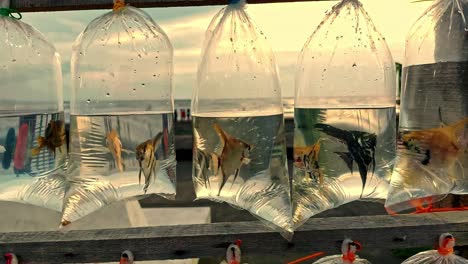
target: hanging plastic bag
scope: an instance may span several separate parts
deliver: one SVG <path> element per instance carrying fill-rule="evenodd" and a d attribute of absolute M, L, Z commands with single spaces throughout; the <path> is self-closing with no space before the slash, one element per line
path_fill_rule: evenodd
<path fill-rule="evenodd" d="M 9 1 L 0 0 L 0 76 L 0 89 L 2 93 L 0 107 L 0 201 L 18 202 L 42 207 L 57 211 L 62 211 L 65 184 L 64 169 L 66 161 L 67 152 L 63 106 L 61 65 L 59 56 L 55 48 L 41 33 L 31 26 L 21 21 L 21 14 L 15 10 L 9 8 Z"/>
<path fill-rule="evenodd" d="M 341 250 L 343 255 L 334 255 L 325 257 L 318 260 L 313 264 L 370 264 L 369 260 L 362 259 L 355 253 L 363 248 L 359 242 L 349 239 L 345 239 L 342 244 Z"/>
<path fill-rule="evenodd" d="M 226 202 L 236 207 L 247 210 L 272 227 L 291 233 L 291 208 L 281 93 L 275 59 L 263 33 L 253 22 L 244 9 L 245 1 L 232 3 L 220 11 L 213 19 L 207 31 L 201 63 L 198 70 L 198 78 L 192 99 L 194 139 L 193 177 L 197 199 L 208 199 L 220 202 Z"/>
<path fill-rule="evenodd" d="M 428 206 L 440 200 L 448 194 L 468 194 L 468 188 L 468 80 L 466 71 L 468 64 L 468 0 L 439 0 L 434 2 L 415 23 L 407 36 L 405 62 L 403 70 L 401 104 L 398 147 L 398 156 L 392 178 L 391 188 L 386 203 L 386 208 L 391 212 L 397 212 L 421 206 Z"/>
<path fill-rule="evenodd" d="M 166 34 L 146 13 L 139 9 L 124 5 L 123 1 L 115 1 L 114 10 L 99 17 L 92 21 L 77 39 L 73 47 L 72 62 L 72 82 L 70 148 L 70 166 L 68 171 L 70 183 L 66 196 L 62 225 L 68 224 L 108 204 L 121 200 L 132 198 L 141 198 L 145 195 L 156 194 L 172 199 L 175 195 L 175 157 L 173 124 L 172 67 L 173 51 L 172 46 Z"/>
<path fill-rule="evenodd" d="M 385 40 L 377 30 L 360 2 L 356 0 L 343 0 L 334 6 L 307 41 L 299 55 L 296 79 L 293 194 L 294 212 L 293 216 L 295 229 L 312 216 L 324 211 L 358 199 L 386 199 L 395 153 L 396 116 L 395 111 L 395 73 L 393 60 Z"/>
<path fill-rule="evenodd" d="M 421 252 L 405 260 L 402 264 L 468 264 L 468 260 L 459 256 L 455 255 L 453 252 L 453 248 L 455 245 L 455 238 L 449 233 L 445 233 L 440 236 L 439 241 L 439 246 L 437 250 L 432 250 Z"/>

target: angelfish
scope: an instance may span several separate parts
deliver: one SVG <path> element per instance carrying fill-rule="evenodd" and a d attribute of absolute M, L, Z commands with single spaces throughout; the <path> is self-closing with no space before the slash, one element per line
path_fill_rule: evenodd
<path fill-rule="evenodd" d="M 463 137 L 462 132 L 468 124 L 468 117 L 467 117 L 453 124 L 441 127 L 410 132 L 402 136 L 403 143 L 409 148 L 413 147 L 412 140 L 427 148 L 424 153 L 426 157 L 420 162 L 424 165 L 428 165 L 434 160 L 439 160 L 445 165 L 452 165 L 456 160 L 464 147 L 459 137 Z M 419 148 L 416 148 L 417 153 L 421 151 Z"/>
<path fill-rule="evenodd" d="M 353 161 L 357 163 L 362 181 L 362 191 L 360 197 L 362 197 L 367 180 L 367 172 L 372 168 L 372 172 L 375 173 L 375 151 L 377 142 L 377 138 L 376 134 L 359 131 L 350 131 L 344 130 L 325 124 L 318 123 L 314 126 L 316 128 L 324 133 L 337 139 L 342 143 L 346 145 L 348 149 L 348 152 L 335 152 L 340 158 L 344 160 L 352 174 L 353 172 Z"/>
<path fill-rule="evenodd" d="M 106 141 L 108 148 L 112 155 L 115 161 L 116 165 L 120 172 L 123 172 L 124 168 L 124 165 L 121 154 L 122 152 L 122 144 L 118 134 L 116 130 L 114 129 L 109 133 L 108 133 L 106 137 Z"/>
<path fill-rule="evenodd" d="M 163 134 L 164 133 L 160 132 L 152 139 L 150 139 L 140 144 L 136 148 L 136 159 L 138 160 L 140 168 L 138 178 L 139 176 L 139 183 L 141 183 L 141 175 L 143 171 L 145 179 L 145 184 L 143 189 L 145 194 L 146 194 L 152 176 L 156 177 L 157 170 L 159 166 L 160 161 L 155 158 L 155 153 L 159 146 L 160 145 Z"/>
<path fill-rule="evenodd" d="M 323 174 L 319 165 L 320 142 L 321 140 L 320 138 L 316 143 L 310 146 L 302 147 L 294 147 L 294 165 L 305 170 L 305 174 L 311 179 L 316 181 L 321 184 L 323 183 Z"/>
<path fill-rule="evenodd" d="M 62 151 L 60 147 L 65 143 L 65 128 L 64 123 L 60 120 L 51 120 L 48 125 L 45 131 L 45 137 L 39 136 L 37 139 L 38 147 L 31 150 L 32 156 L 38 155 L 43 147 L 47 147 L 54 155 L 57 147 L 61 153 Z"/>
<path fill-rule="evenodd" d="M 247 164 L 251 161 L 248 157 L 253 146 L 237 138 L 233 137 L 226 132 L 216 123 L 213 126 L 220 140 L 223 147 L 220 155 L 219 156 L 219 160 L 215 161 L 214 160 L 214 164 L 218 164 L 221 171 L 222 177 L 222 181 L 219 189 L 218 196 L 220 195 L 221 191 L 228 179 L 230 175 L 234 175 L 233 181 L 234 183 L 239 174 L 240 169 L 243 164 Z"/>

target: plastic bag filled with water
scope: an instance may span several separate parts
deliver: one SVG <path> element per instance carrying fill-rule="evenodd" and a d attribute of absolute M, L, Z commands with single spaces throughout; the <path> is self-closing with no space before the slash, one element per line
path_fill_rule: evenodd
<path fill-rule="evenodd" d="M 398 212 L 416 207 L 429 205 L 443 198 L 448 194 L 468 194 L 468 188 L 468 34 L 468 0 L 438 0 L 426 10 L 413 26 L 407 36 L 405 56 L 402 77 L 401 107 L 399 125 L 398 154 L 386 206 L 389 212 Z"/>
<path fill-rule="evenodd" d="M 74 42 L 72 58 L 72 85 L 70 139 L 70 166 L 68 172 L 70 187 L 66 194 L 62 225 L 72 222 L 108 204 L 121 200 L 155 194 L 170 198 L 175 197 L 175 158 L 173 120 L 172 75 L 173 68 L 172 64 L 173 52 L 172 45 L 163 30 L 143 11 L 116 1 L 114 5 L 114 10 L 93 20 Z"/>
<path fill-rule="evenodd" d="M 0 58 L 0 88 L 1 92 L 0 105 L 0 201 L 18 202 L 42 207 L 61 212 L 65 186 L 64 169 L 67 153 L 62 93 L 62 80 L 60 58 L 54 46 L 36 29 L 20 20 L 21 16 L 18 12 L 8 7 L 8 1 L 0 1 Z"/>
<path fill-rule="evenodd" d="M 333 7 L 306 42 L 299 56 L 296 79 L 294 153 L 293 197 L 294 209 L 293 215 L 295 227 L 299 226 L 312 216 L 324 211 L 358 199 L 386 199 L 395 153 L 396 116 L 395 111 L 395 73 L 393 60 L 385 40 L 377 30 L 360 2 L 356 0 L 343 0 Z"/>
<path fill-rule="evenodd" d="M 421 252 L 413 256 L 402 262 L 402 264 L 468 264 L 468 260 L 462 257 L 458 256 L 454 254 L 455 238 L 449 233 L 443 233 L 439 238 L 438 249 Z"/>
<path fill-rule="evenodd" d="M 335 255 L 324 257 L 312 263 L 315 264 L 372 264 L 368 260 L 362 259 L 355 253 L 363 248 L 359 242 L 349 239 L 345 239 L 342 244 L 341 248 L 342 254 L 340 255 Z"/>
<path fill-rule="evenodd" d="M 245 2 L 241 1 L 231 4 L 219 11 L 213 19 L 207 31 L 202 60 L 198 70 L 198 79 L 192 98 L 194 141 L 193 166 L 193 178 L 197 198 L 229 203 L 235 207 L 247 210 L 266 223 L 286 232 L 291 232 L 291 209 L 289 179 L 288 175 L 281 92 L 274 55 L 267 43 L 264 33 L 258 29 L 244 9 Z"/>

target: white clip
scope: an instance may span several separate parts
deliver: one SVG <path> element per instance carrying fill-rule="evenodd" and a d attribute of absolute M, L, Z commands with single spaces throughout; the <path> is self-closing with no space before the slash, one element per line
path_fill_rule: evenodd
<path fill-rule="evenodd" d="M 126 250 L 121 253 L 120 262 L 118 263 L 123 264 L 133 264 L 134 262 L 134 256 L 132 252 L 128 250 Z"/>

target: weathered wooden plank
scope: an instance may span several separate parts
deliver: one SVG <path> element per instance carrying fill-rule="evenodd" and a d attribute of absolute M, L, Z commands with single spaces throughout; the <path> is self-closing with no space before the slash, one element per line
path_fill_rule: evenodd
<path fill-rule="evenodd" d="M 11 0 L 11 7 L 22 12 L 53 11 L 79 10 L 100 9 L 108 9 L 112 8 L 112 0 Z M 188 6 L 224 5 L 226 5 L 228 1 L 224 0 L 133 0 L 129 0 L 128 3 L 136 7 L 165 7 Z M 249 0 L 248 4 L 269 3 L 287 2 L 308 1 L 337 1 L 335 0 Z"/>
<path fill-rule="evenodd" d="M 293 243 L 289 243 L 277 233 L 265 227 L 259 222 L 220 223 L 195 225 L 149 227 L 140 228 L 57 232 L 7 233 L 0 234 L 0 253 L 14 252 L 20 256 L 24 263 L 52 263 L 103 262 L 114 261 L 123 249 L 131 249 L 139 260 L 179 259 L 197 257 L 223 256 L 227 242 L 243 239 L 243 252 L 246 257 L 275 254 L 279 264 L 306 252 L 323 251 L 336 252 L 336 245 L 347 236 L 357 239 L 370 248 L 401 248 L 427 246 L 432 246 L 440 233 L 450 231 L 456 236 L 458 245 L 468 245 L 468 212 L 447 212 L 416 215 L 343 217 L 333 218 L 316 218 L 309 221 L 296 232 Z"/>

